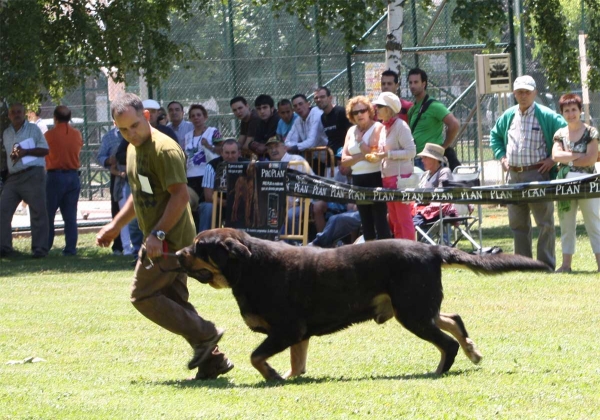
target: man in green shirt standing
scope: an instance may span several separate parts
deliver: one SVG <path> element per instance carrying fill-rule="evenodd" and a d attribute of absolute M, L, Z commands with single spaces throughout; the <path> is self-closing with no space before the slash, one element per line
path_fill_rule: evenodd
<path fill-rule="evenodd" d="M 199 368 L 195 379 L 212 379 L 231 370 L 234 366 L 218 349 L 217 344 L 224 331 L 215 327 L 213 323 L 200 317 L 188 299 L 187 278 L 185 274 L 168 270 L 178 266 L 177 258 L 172 254 L 193 242 L 195 230 L 189 204 L 186 173 L 186 160 L 181 148 L 167 136 L 152 128 L 145 117 L 143 104 L 140 98 L 127 92 L 111 104 L 111 112 L 117 128 L 130 145 L 127 150 L 127 174 L 131 189 L 131 195 L 125 205 L 110 223 L 101 229 L 97 236 L 98 245 L 106 247 L 116 238 L 122 228 L 136 216 L 145 238 L 146 258 L 140 258 L 136 265 L 131 292 L 131 300 L 135 308 L 147 318 L 169 331 L 184 337 L 193 348 L 195 354 L 188 364 L 189 369 Z"/>
<path fill-rule="evenodd" d="M 419 68 L 412 68 L 408 74 L 408 86 L 415 98 L 415 103 L 408 112 L 408 120 L 417 148 L 417 154 L 421 152 L 424 148 L 426 143 L 432 143 L 440 145 L 446 150 L 446 155 L 449 159 L 451 169 L 459 165 L 456 155 L 451 146 L 458 133 L 460 127 L 460 123 L 456 118 L 441 102 L 429 97 L 426 91 L 428 84 L 428 77 L 425 71 Z M 414 165 L 424 169 L 421 159 L 417 157 Z M 445 125 L 446 127 L 446 134 L 444 139 L 443 131 Z"/>

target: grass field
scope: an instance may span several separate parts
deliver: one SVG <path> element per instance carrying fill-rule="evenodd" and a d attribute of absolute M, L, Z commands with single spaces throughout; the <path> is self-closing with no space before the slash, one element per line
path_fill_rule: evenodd
<path fill-rule="evenodd" d="M 184 340 L 159 328 L 138 314 L 128 300 L 128 290 L 133 271 L 128 258 L 111 256 L 109 250 L 93 247 L 94 234 L 81 236 L 79 257 L 62 257 L 56 248 L 46 260 L 32 260 L 27 253 L 0 261 L 0 419 L 189 419 L 200 418 L 281 419 L 412 418 L 429 419 L 495 418 L 506 419 L 587 419 L 600 417 L 600 354 L 598 337 L 600 280 L 587 237 L 580 231 L 572 274 L 512 274 L 490 277 L 477 276 L 468 271 L 452 269 L 444 271 L 445 300 L 442 309 L 446 312 L 459 312 L 485 358 L 479 366 L 472 365 L 461 352 L 450 372 L 440 378 L 430 374 L 437 366 L 440 354 L 433 346 L 411 335 L 393 320 L 383 325 L 368 322 L 330 336 L 312 338 L 306 375 L 282 384 L 266 384 L 249 363 L 250 352 L 263 338 L 245 327 L 229 290 L 218 291 L 190 280 L 191 300 L 202 315 L 228 330 L 219 345 L 236 364 L 236 368 L 224 377 L 210 381 L 185 381 L 191 374 L 185 366 L 192 353 Z M 498 245 L 512 253 L 512 239 L 506 225 L 505 209 L 485 209 L 484 246 Z M 275 356 L 272 365 L 281 372 L 289 367 L 289 354 Z M 45 360 L 39 363 L 5 364 L 35 356 Z M 28 251 L 29 238 L 16 241 L 19 250 Z"/>

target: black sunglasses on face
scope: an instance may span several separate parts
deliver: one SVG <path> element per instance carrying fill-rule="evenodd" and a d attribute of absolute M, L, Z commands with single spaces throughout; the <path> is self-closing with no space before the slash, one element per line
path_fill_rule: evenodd
<path fill-rule="evenodd" d="M 367 108 L 364 109 L 355 110 L 351 111 L 351 113 L 353 116 L 357 116 L 357 115 L 365 113 L 369 111 Z"/>

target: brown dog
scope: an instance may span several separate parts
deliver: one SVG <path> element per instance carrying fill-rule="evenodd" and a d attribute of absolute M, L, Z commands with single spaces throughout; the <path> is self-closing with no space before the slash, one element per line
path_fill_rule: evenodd
<path fill-rule="evenodd" d="M 308 345 L 310 337 L 328 334 L 341 330 L 355 323 L 371 320 L 382 323 L 394 317 L 407 329 L 419 337 L 434 344 L 441 351 L 441 359 L 435 373 L 442 374 L 451 368 L 460 345 L 472 363 L 478 363 L 482 357 L 470 338 L 459 315 L 439 313 L 443 297 L 441 277 L 441 269 L 443 264 L 459 264 L 479 273 L 496 273 L 518 270 L 549 271 L 544 263 L 520 256 L 501 254 L 481 257 L 468 254 L 457 249 L 440 246 L 432 246 L 405 240 L 384 240 L 332 249 L 291 246 L 282 242 L 272 242 L 251 237 L 243 232 L 231 229 L 216 229 L 199 233 L 192 245 L 177 252 L 181 266 L 191 277 L 217 288 L 231 287 L 245 322 L 253 331 L 264 333 L 268 336 L 251 355 L 251 363 L 268 380 L 281 379 L 300 375 L 305 372 Z M 284 350 L 291 347 L 291 369 L 282 377 L 266 362 L 270 357 Z M 449 332 L 458 342 L 446 334 L 442 330 Z"/>

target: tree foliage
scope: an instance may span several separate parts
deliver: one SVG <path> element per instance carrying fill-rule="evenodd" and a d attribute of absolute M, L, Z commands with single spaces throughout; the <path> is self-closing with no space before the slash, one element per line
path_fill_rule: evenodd
<path fill-rule="evenodd" d="M 535 49 L 543 66 L 547 69 L 547 77 L 550 85 L 560 90 L 568 90 L 571 83 L 579 81 L 579 64 L 576 39 L 574 40 L 568 36 L 567 20 L 565 16 L 559 0 L 526 0 L 524 4 L 525 9 L 523 14 L 525 27 L 528 34 L 535 42 Z"/>
<path fill-rule="evenodd" d="M 357 43 L 369 27 L 385 12 L 388 2 L 387 0 L 372 0 L 368 1 L 362 0 L 252 0 L 256 4 L 267 4 L 277 11 L 283 10 L 297 17 L 306 27 L 313 27 L 323 33 L 332 27 L 341 31 L 344 35 L 347 50 L 350 51 L 353 44 Z"/>
<path fill-rule="evenodd" d="M 0 97 L 27 103 L 38 102 L 40 90 L 45 89 L 52 97 L 59 98 L 68 90 L 80 84 L 85 76 L 96 73 L 104 67 L 117 81 L 123 81 L 128 72 L 143 72 L 150 83 L 156 83 L 168 74 L 174 61 L 182 57 L 187 44 L 170 38 L 170 23 L 173 16 L 187 17 L 190 3 L 186 0 L 137 0 L 115 1 L 45 0 L 0 1 Z"/>
<path fill-rule="evenodd" d="M 181 22 L 194 13 L 208 13 L 230 0 L 128 0 L 118 1 L 30 0 L 0 1 L 0 97 L 30 103 L 37 102 L 40 90 L 49 92 L 52 97 L 59 98 L 68 90 L 80 84 L 84 77 L 105 68 L 116 81 L 123 81 L 127 73 L 143 73 L 150 84 L 155 85 L 169 74 L 174 64 L 196 54 L 190 40 L 174 39 L 171 31 L 173 22 Z M 555 88 L 566 89 L 569 84 L 578 80 L 576 40 L 564 15 L 560 0 L 524 0 L 527 38 L 532 39 L 543 67 L 547 69 L 549 83 Z M 265 5 L 276 11 L 285 11 L 297 17 L 305 26 L 316 28 L 322 33 L 335 29 L 343 33 L 347 51 L 351 50 L 368 28 L 385 12 L 389 0 L 252 0 L 252 5 Z M 469 40 L 487 43 L 499 39 L 507 24 L 506 0 L 456 0 L 456 6 L 452 13 L 452 22 L 460 27 L 460 35 Z M 600 0 L 579 0 L 585 3 L 588 20 L 588 62 L 590 66 L 590 88 L 600 88 Z M 427 10 L 435 9 L 434 0 L 419 0 L 418 4 Z M 240 5 L 251 8 L 250 4 L 237 0 L 235 7 Z"/>

